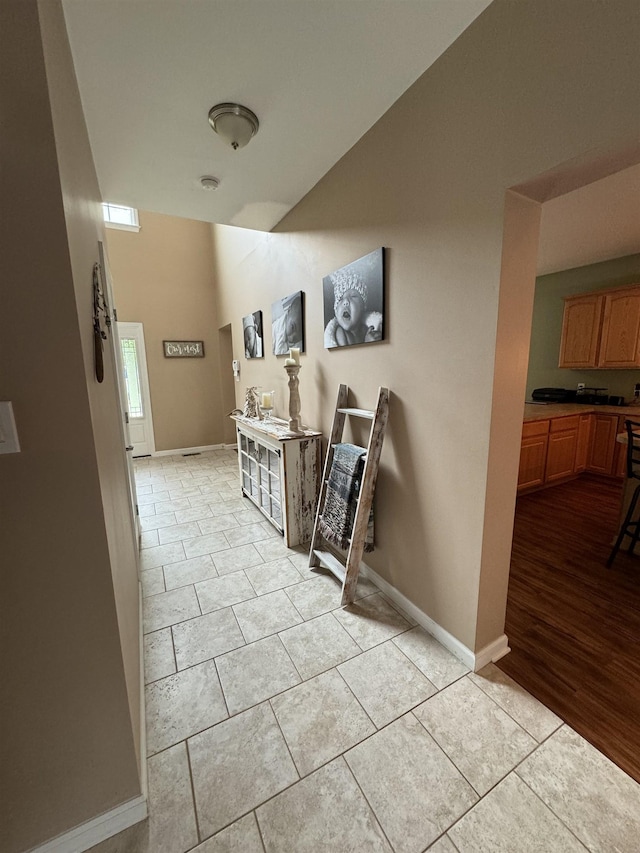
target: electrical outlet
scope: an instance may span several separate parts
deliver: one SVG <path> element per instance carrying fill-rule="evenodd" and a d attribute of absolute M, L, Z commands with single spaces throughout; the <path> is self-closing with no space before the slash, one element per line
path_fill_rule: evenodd
<path fill-rule="evenodd" d="M 578 383 L 577 386 L 577 391 L 579 392 L 584 391 L 585 387 L 585 383 Z"/>

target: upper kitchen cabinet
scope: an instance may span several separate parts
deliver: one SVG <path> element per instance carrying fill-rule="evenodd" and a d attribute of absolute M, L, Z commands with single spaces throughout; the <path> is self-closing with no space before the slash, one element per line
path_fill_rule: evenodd
<path fill-rule="evenodd" d="M 602 319 L 602 308 L 603 298 L 602 294 L 595 293 L 565 298 L 563 322 L 560 348 L 559 367 L 570 368 L 584 368 L 595 367 L 597 363 L 598 349 Z"/>
<path fill-rule="evenodd" d="M 565 298 L 564 314 L 560 348 L 559 367 L 568 368 L 587 368 L 626 369 L 640 367 L 640 284 L 628 287 L 573 296 Z"/>
<path fill-rule="evenodd" d="M 603 302 L 603 325 L 597 366 L 603 368 L 618 368 L 622 369 L 640 367 L 640 285 L 634 287 L 605 294 Z"/>

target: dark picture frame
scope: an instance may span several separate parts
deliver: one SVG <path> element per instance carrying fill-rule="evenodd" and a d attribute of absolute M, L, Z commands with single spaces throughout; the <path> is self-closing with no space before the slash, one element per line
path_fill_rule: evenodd
<path fill-rule="evenodd" d="M 385 339 L 385 291 L 384 256 L 385 250 L 381 247 L 333 272 L 323 278 L 324 326 L 324 345 L 327 349 L 379 342 Z"/>
<path fill-rule="evenodd" d="M 275 356 L 288 355 L 291 348 L 299 348 L 301 352 L 305 352 L 304 319 L 304 291 L 297 291 L 287 296 L 282 298 L 272 304 L 272 351 Z"/>
<path fill-rule="evenodd" d="M 259 310 L 242 318 L 243 332 L 243 339 L 246 359 L 260 358 L 264 357 L 263 312 Z"/>

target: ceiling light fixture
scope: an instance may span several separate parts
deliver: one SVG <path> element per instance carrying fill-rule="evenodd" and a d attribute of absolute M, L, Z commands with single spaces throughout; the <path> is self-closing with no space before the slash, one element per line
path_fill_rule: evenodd
<path fill-rule="evenodd" d="M 204 176 L 200 178 L 200 183 L 203 190 L 210 191 L 216 190 L 219 186 L 220 182 L 217 178 L 210 176 Z"/>
<path fill-rule="evenodd" d="M 235 150 L 244 147 L 258 131 L 259 123 L 255 114 L 246 107 L 232 103 L 221 103 L 211 108 L 208 115 L 209 122 L 213 130 L 229 145 Z"/>

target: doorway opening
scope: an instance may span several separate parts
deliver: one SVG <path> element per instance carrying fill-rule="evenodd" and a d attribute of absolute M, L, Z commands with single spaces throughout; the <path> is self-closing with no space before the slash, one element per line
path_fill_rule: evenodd
<path fill-rule="evenodd" d="M 232 326 L 229 324 L 220 328 L 218 333 L 220 376 L 223 409 L 222 418 L 223 439 L 225 444 L 235 446 L 236 442 L 235 424 L 228 416 L 236 406 L 235 385 L 232 366 L 233 356 L 233 347 Z"/>
<path fill-rule="evenodd" d="M 621 554 L 612 571 L 604 567 L 619 521 L 622 486 L 620 480 L 598 478 L 589 474 L 515 499 L 515 477 L 510 484 L 511 495 L 501 488 L 498 467 L 505 464 L 505 442 L 500 455 L 491 460 L 487 496 L 487 525 L 497 516 L 500 498 L 514 506 L 513 538 L 508 534 L 510 575 L 507 579 L 498 572 L 484 571 L 484 592 L 505 593 L 505 628 L 511 650 L 497 665 L 633 777 L 640 781 L 640 723 L 636 723 L 640 701 L 637 656 L 632 653 L 640 638 L 640 566 L 637 558 Z M 538 203 L 538 218 L 544 204 L 638 164 L 637 151 L 633 161 L 620 161 L 618 169 L 612 167 L 613 159 L 571 166 L 517 188 L 519 199 L 507 199 L 493 409 L 492 444 L 508 422 L 516 432 L 509 450 L 519 458 L 523 400 L 531 390 L 527 381 L 534 289 L 540 245 L 540 223 L 532 204 Z M 537 381 L 533 384 L 571 387 L 570 371 L 564 370 L 564 381 Z M 640 251 L 640 241 L 635 248 L 624 248 L 613 257 Z M 582 260 L 567 266 L 581 267 L 595 261 Z M 489 530 L 487 542 L 497 548 Z M 506 518 L 502 517 L 503 533 L 507 532 Z M 479 631 L 484 626 L 479 612 Z"/>

